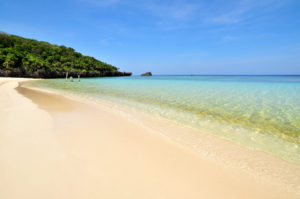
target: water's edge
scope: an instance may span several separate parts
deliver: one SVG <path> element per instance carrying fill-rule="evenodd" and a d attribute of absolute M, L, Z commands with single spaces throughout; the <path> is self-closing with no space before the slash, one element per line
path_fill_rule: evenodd
<path fill-rule="evenodd" d="M 248 173 L 251 177 L 255 178 L 259 181 L 265 181 L 276 185 L 280 188 L 294 192 L 298 189 L 300 194 L 300 165 L 284 161 L 273 156 L 256 150 L 252 150 L 223 139 L 217 136 L 210 134 L 201 132 L 197 129 L 191 128 L 180 123 L 174 123 L 175 121 L 168 120 L 142 111 L 142 112 L 134 108 L 126 106 L 102 99 L 96 100 L 93 98 L 88 98 L 75 94 L 65 93 L 49 89 L 32 87 L 22 83 L 24 87 L 44 92 L 48 92 L 61 95 L 74 100 L 98 106 L 102 109 L 115 112 L 115 113 L 120 114 L 125 118 L 136 122 L 140 125 L 145 125 L 147 129 L 152 129 L 154 133 L 158 133 L 162 136 L 171 141 L 195 151 L 199 154 L 215 161 L 227 167 L 232 167 L 238 170 Z"/>
<path fill-rule="evenodd" d="M 67 94 L 74 94 L 95 100 L 99 99 L 113 102 L 124 105 L 175 121 L 182 124 L 207 132 L 221 136 L 227 139 L 248 147 L 264 151 L 275 155 L 289 161 L 300 163 L 300 103 L 296 100 L 300 98 L 300 77 L 259 77 L 258 78 L 246 77 L 200 77 L 166 77 L 144 78 L 135 77 L 129 78 L 116 78 L 82 79 L 81 83 L 69 83 L 62 79 L 58 80 L 47 80 L 32 82 L 32 86 L 45 88 Z"/>

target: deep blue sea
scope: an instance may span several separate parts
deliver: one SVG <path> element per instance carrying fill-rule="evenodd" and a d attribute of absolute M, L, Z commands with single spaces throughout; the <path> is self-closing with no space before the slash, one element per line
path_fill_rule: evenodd
<path fill-rule="evenodd" d="M 110 101 L 139 109 L 180 123 L 188 126 L 196 128 L 204 132 L 212 133 L 246 146 L 270 153 L 291 161 L 300 162 L 300 76 L 158 76 L 146 77 L 135 76 L 131 77 L 93 78 L 81 79 L 81 83 L 75 82 L 65 82 L 65 79 L 57 79 L 45 80 L 30 82 L 33 86 L 45 88 L 61 92 L 75 94 Z"/>

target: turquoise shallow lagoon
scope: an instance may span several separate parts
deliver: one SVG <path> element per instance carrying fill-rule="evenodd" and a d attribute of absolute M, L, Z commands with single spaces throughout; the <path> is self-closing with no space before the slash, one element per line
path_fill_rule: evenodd
<path fill-rule="evenodd" d="M 135 76 L 131 77 L 95 78 L 81 79 L 81 83 L 75 82 L 71 83 L 67 82 L 63 79 L 53 79 L 29 82 L 32 86 L 49 89 L 65 93 L 70 93 L 115 102 L 139 109 L 198 129 L 204 132 L 212 133 L 246 146 L 271 153 L 287 160 L 300 163 L 300 76 L 160 76 L 144 77 Z"/>

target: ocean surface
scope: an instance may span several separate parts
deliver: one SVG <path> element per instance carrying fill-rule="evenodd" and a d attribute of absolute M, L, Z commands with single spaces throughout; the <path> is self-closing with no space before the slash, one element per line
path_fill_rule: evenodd
<path fill-rule="evenodd" d="M 69 82 L 65 82 L 65 79 L 55 79 L 30 82 L 32 86 L 53 90 L 65 93 L 70 93 L 97 99 L 106 100 L 118 103 L 157 115 L 200 130 L 204 132 L 215 134 L 243 145 L 270 153 L 290 161 L 300 163 L 300 76 L 158 76 L 146 77 L 134 76 L 132 77 L 92 78 L 82 79 L 79 84 L 76 79 L 73 83 Z"/>

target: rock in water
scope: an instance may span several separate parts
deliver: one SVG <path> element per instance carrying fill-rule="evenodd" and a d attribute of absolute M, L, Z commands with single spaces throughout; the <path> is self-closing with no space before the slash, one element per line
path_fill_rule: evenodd
<path fill-rule="evenodd" d="M 141 74 L 141 76 L 152 76 L 152 73 L 151 72 L 148 72 Z"/>

